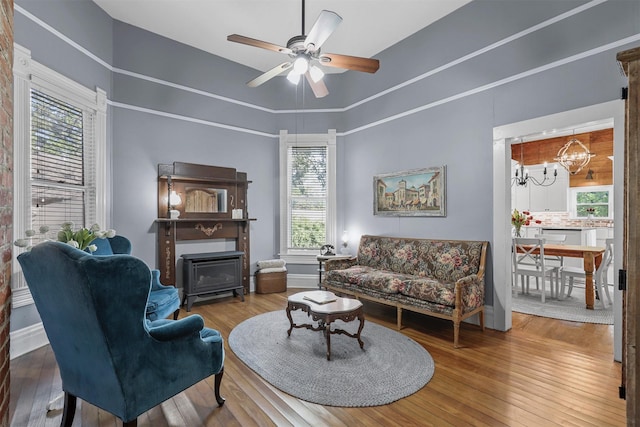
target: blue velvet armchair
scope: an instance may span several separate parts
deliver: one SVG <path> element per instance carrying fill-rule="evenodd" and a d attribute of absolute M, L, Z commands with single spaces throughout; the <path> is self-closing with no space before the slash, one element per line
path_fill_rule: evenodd
<path fill-rule="evenodd" d="M 202 316 L 192 315 L 179 320 L 162 319 L 151 322 L 145 315 L 147 298 L 150 291 L 151 273 L 145 262 L 129 255 L 93 256 L 60 242 L 45 242 L 35 246 L 30 252 L 21 253 L 18 258 L 58 364 L 65 396 L 62 426 L 72 426 L 77 397 L 113 414 L 128 427 L 136 425 L 138 416 L 207 377 L 215 375 L 214 390 L 218 406 L 225 402 L 220 395 L 220 385 L 223 374 L 224 351 L 223 340 L 218 331 L 205 327 Z"/>
<path fill-rule="evenodd" d="M 146 317 L 150 320 L 155 320 L 165 318 L 172 314 L 174 319 L 177 319 L 180 311 L 180 299 L 178 289 L 173 286 L 165 286 L 160 283 L 160 271 L 155 269 L 151 270 L 152 276 L 152 285 L 146 309 Z M 131 242 L 126 237 L 117 235 L 111 238 L 101 238 L 95 239 L 92 243 L 96 245 L 97 249 L 93 254 L 101 256 L 119 254 L 131 254 L 132 250 Z"/>

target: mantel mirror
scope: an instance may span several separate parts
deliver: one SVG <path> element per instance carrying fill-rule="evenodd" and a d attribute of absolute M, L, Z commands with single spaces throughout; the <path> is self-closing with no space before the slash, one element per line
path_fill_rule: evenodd
<path fill-rule="evenodd" d="M 188 187 L 184 189 L 186 198 L 184 210 L 187 213 L 227 213 L 227 190 L 218 188 L 196 187 Z"/>

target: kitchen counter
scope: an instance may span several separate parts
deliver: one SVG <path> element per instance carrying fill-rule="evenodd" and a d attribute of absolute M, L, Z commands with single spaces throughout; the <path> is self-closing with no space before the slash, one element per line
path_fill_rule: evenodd
<path fill-rule="evenodd" d="M 601 227 L 596 227 L 592 226 L 588 227 L 584 226 L 563 226 L 559 225 L 555 226 L 547 226 L 539 225 L 538 227 L 544 230 L 580 230 L 578 231 L 586 230 L 590 230 L 599 228 Z"/>

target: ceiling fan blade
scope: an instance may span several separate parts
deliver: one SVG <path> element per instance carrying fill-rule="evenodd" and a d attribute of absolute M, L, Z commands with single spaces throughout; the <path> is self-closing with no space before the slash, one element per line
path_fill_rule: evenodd
<path fill-rule="evenodd" d="M 292 67 L 292 62 L 285 62 L 275 67 L 252 80 L 247 83 L 247 86 L 252 87 L 256 87 L 264 83 L 274 77 L 280 74 L 286 70 Z"/>
<path fill-rule="evenodd" d="M 292 54 L 291 49 L 260 40 L 247 37 L 236 34 L 232 34 L 227 37 L 228 42 L 229 41 L 247 45 L 287 54 Z"/>
<path fill-rule="evenodd" d="M 307 36 L 304 43 L 305 48 L 309 52 L 313 52 L 317 51 L 333 32 L 342 21 L 342 18 L 334 12 L 325 10 L 322 10 L 320 14 Z"/>
<path fill-rule="evenodd" d="M 379 68 L 379 60 L 345 55 L 326 53 L 320 55 L 319 60 L 322 65 L 327 66 L 340 68 L 371 73 L 375 73 Z"/>
<path fill-rule="evenodd" d="M 317 82 L 314 82 L 308 70 L 305 74 L 306 79 L 310 86 L 316 98 L 320 98 L 324 97 L 329 94 L 327 87 L 322 79 Z"/>

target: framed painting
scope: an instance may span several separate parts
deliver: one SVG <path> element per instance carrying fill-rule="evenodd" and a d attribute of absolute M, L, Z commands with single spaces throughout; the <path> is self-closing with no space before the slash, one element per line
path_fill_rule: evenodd
<path fill-rule="evenodd" d="M 445 189 L 445 166 L 441 166 L 384 174 L 374 176 L 374 215 L 389 216 L 446 216 L 445 205 L 446 196 Z"/>

